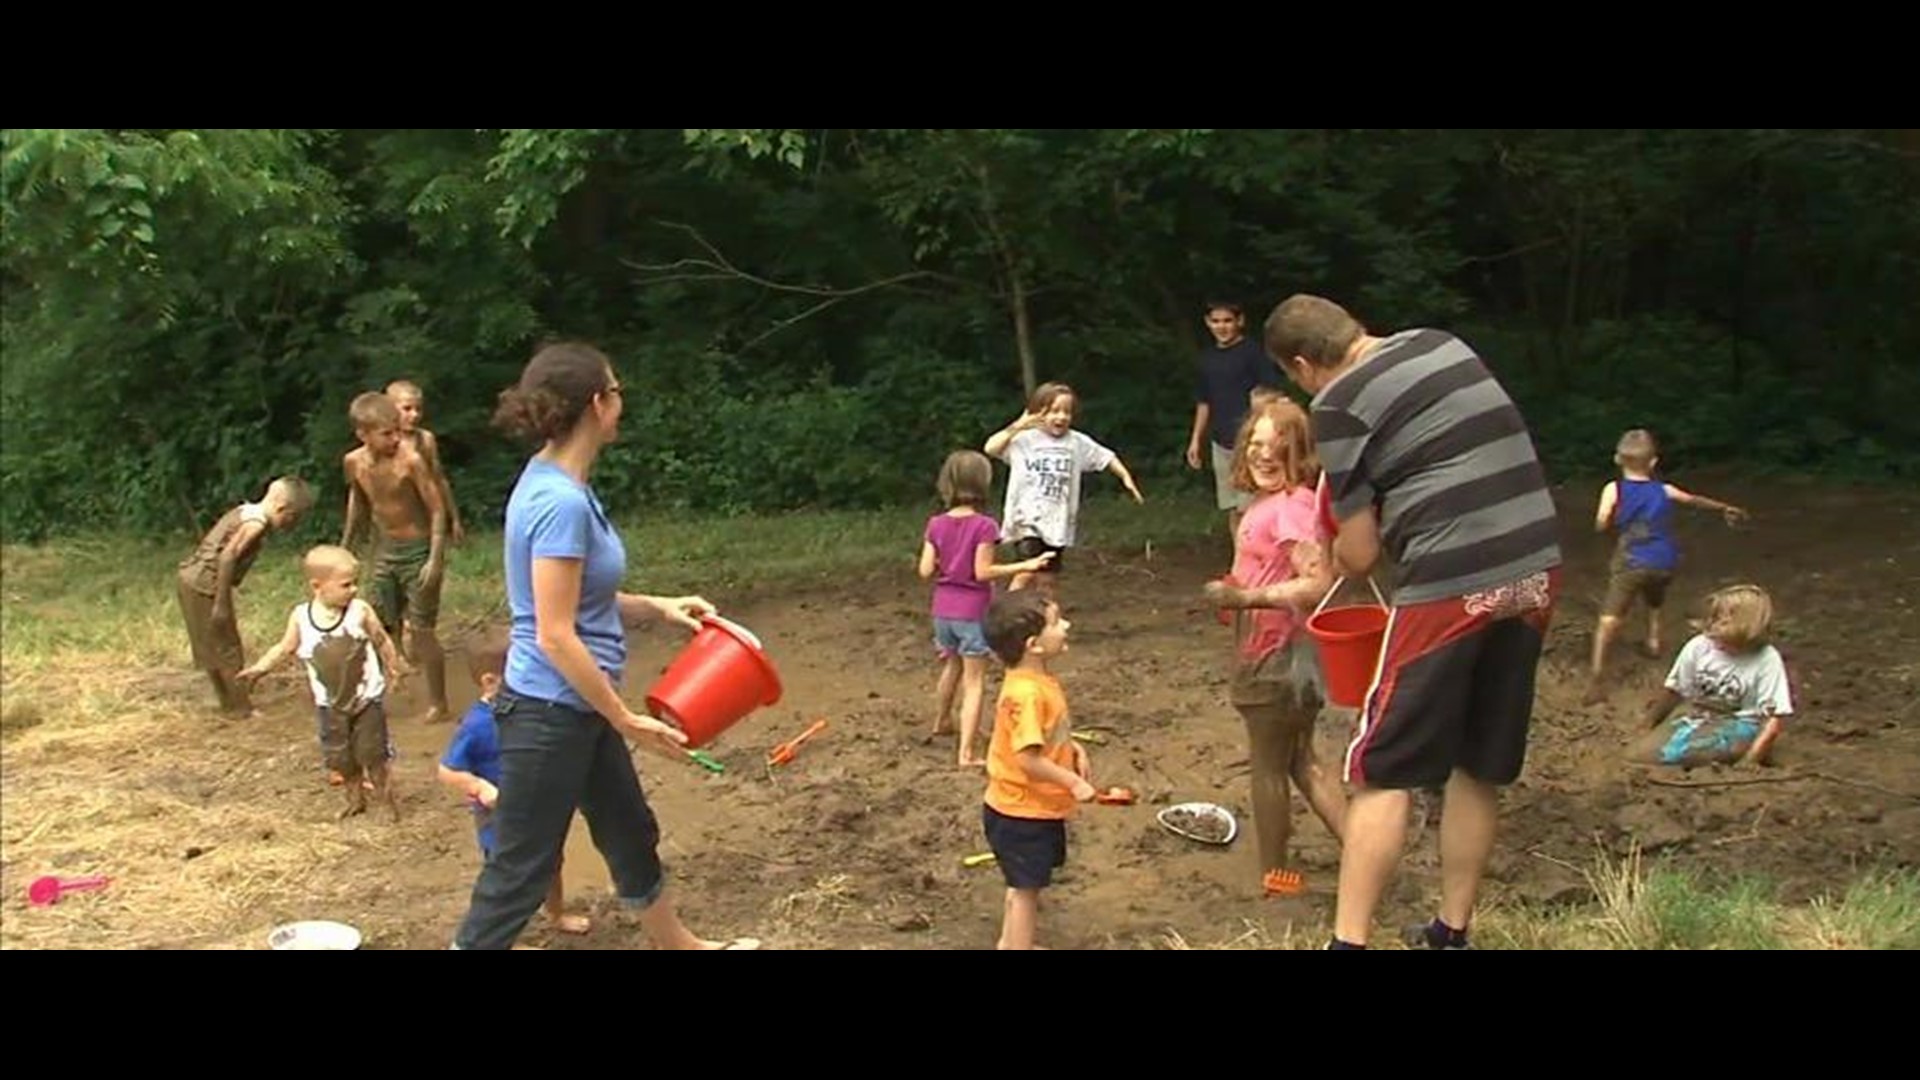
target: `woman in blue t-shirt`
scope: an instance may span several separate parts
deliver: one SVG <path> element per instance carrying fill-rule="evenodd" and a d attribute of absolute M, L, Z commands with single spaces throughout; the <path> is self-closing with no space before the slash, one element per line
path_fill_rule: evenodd
<path fill-rule="evenodd" d="M 638 909 L 640 922 L 656 947 L 672 949 L 758 948 L 753 938 L 718 943 L 694 936 L 662 894 L 663 871 L 657 855 L 658 825 L 629 757 L 626 738 L 681 756 L 685 737 L 669 724 L 631 710 L 618 695 L 626 659 L 626 626 L 655 619 L 695 629 L 713 607 L 700 597 L 658 597 L 619 592 L 626 568 L 625 548 L 588 481 L 600 450 L 618 436 L 623 391 L 605 354 L 588 345 L 555 343 L 536 352 L 515 386 L 501 393 L 495 424 L 543 445 L 522 471 L 507 504 L 504 549 L 511 632 L 504 687 L 496 698 L 502 776 L 493 821 L 497 847 L 481 871 L 454 945 L 460 949 L 508 949 L 545 898 L 576 809 L 584 814 L 622 902 Z"/>

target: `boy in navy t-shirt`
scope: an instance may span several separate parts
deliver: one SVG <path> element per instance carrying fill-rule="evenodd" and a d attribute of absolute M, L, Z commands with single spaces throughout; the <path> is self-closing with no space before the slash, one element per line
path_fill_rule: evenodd
<path fill-rule="evenodd" d="M 1591 680 L 1584 704 L 1597 704 L 1606 698 L 1602 679 L 1605 655 L 1637 597 L 1645 600 L 1649 614 L 1648 632 L 1641 652 L 1652 659 L 1661 653 L 1661 614 L 1668 588 L 1679 561 L 1679 551 L 1671 535 L 1670 520 L 1672 503 L 1695 506 L 1722 514 L 1731 527 L 1748 517 L 1744 509 L 1678 488 L 1655 477 L 1659 448 L 1651 433 L 1641 428 L 1625 432 L 1616 446 L 1615 463 L 1621 468 L 1621 477 L 1603 487 L 1596 510 L 1595 531 L 1617 530 L 1618 539 L 1610 567 L 1609 584 L 1596 628 L 1591 659 Z"/>

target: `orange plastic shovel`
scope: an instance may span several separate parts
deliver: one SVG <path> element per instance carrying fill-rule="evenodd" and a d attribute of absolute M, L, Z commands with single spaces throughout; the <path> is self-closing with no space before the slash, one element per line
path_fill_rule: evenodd
<path fill-rule="evenodd" d="M 777 746 L 769 753 L 768 760 L 770 765 L 776 766 L 788 764 L 795 758 L 801 746 L 809 739 L 828 727 L 826 719 L 822 718 L 815 721 L 798 736 Z"/>

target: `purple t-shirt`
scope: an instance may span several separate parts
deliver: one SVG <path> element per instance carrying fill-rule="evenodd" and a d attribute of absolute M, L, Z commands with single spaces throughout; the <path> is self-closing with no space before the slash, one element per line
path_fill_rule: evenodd
<path fill-rule="evenodd" d="M 935 553 L 937 566 L 932 606 L 933 618 L 967 621 L 982 621 L 993 594 L 990 583 L 978 581 L 973 573 L 977 548 L 983 544 L 997 544 L 1000 537 L 998 525 L 990 516 L 980 513 L 957 517 L 942 513 L 929 519 L 925 534 Z"/>

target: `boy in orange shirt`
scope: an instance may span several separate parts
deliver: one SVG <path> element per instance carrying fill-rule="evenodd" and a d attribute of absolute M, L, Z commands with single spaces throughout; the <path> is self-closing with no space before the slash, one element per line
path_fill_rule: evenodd
<path fill-rule="evenodd" d="M 1076 811 L 1076 804 L 1096 798 L 1086 749 L 1071 738 L 1064 690 L 1047 668 L 1051 658 L 1065 651 L 1070 624 L 1060 616 L 1059 607 L 1036 589 L 1003 593 L 991 603 L 983 624 L 988 645 L 1007 666 L 998 700 L 987 764 L 989 781 L 982 810 L 985 836 L 1008 885 L 999 949 L 1033 949 L 1040 890 L 1051 884 L 1053 869 L 1065 864 L 1067 819 Z"/>

